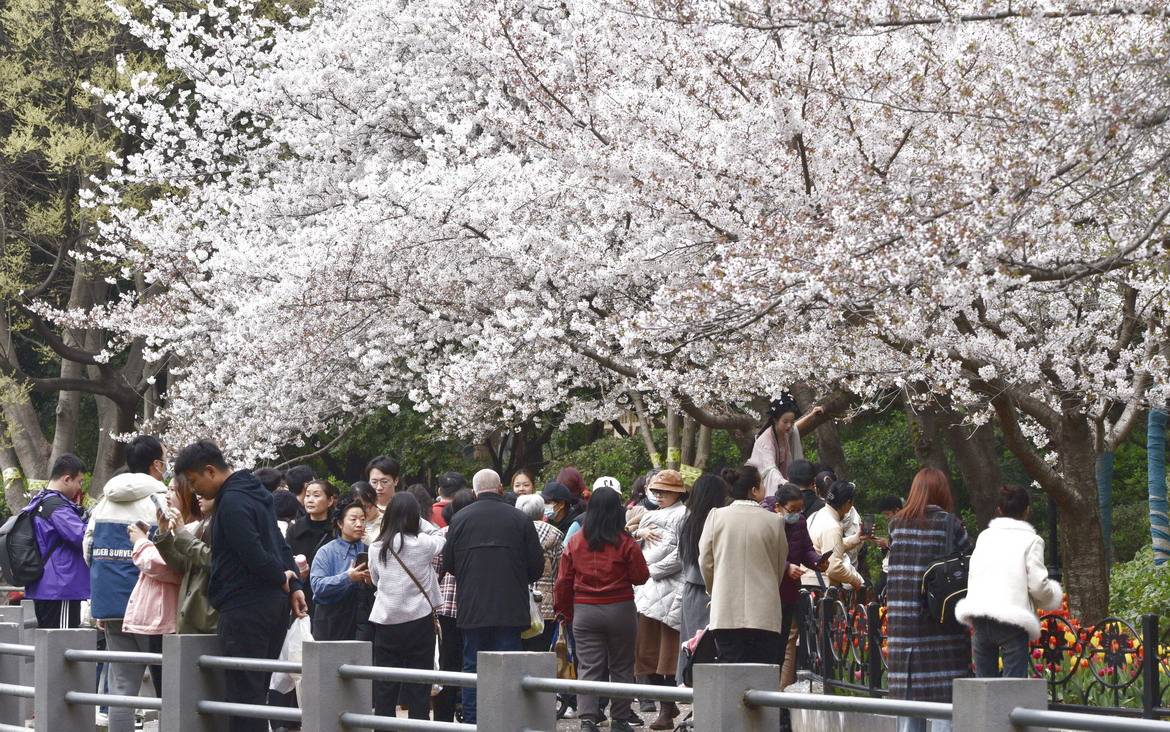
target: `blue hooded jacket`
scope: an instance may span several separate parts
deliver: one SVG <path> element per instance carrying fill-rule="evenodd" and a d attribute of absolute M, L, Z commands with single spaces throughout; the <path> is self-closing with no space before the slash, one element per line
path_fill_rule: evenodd
<path fill-rule="evenodd" d="M 290 591 L 301 590 L 302 586 L 291 550 L 277 524 L 272 495 L 249 470 L 240 470 L 231 474 L 221 487 L 217 496 L 212 532 L 212 566 L 209 584 L 209 598 L 213 607 L 221 613 L 249 605 L 288 597 L 283 589 L 287 569 L 295 574 L 290 583 Z"/>
<path fill-rule="evenodd" d="M 149 525 L 152 534 L 157 528 L 157 510 L 166 503 L 166 485 L 148 474 L 127 472 L 114 476 L 104 485 L 102 498 L 94 508 L 83 539 L 83 552 L 89 565 L 92 594 L 91 611 L 93 618 L 103 620 L 123 618 L 130 595 L 138 581 L 139 571 L 132 561 L 133 546 L 127 532 L 129 525 L 140 520 Z"/>

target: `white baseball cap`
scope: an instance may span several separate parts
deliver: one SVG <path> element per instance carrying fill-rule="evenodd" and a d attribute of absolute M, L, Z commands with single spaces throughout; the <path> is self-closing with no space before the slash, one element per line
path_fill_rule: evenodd
<path fill-rule="evenodd" d="M 621 484 L 616 478 L 609 476 L 604 476 L 595 480 L 591 489 L 595 491 L 601 488 L 606 488 L 611 489 L 620 494 L 621 492 Z"/>

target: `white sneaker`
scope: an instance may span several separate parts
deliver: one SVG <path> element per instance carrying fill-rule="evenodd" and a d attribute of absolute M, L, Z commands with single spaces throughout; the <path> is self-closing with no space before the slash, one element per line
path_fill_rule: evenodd
<path fill-rule="evenodd" d="M 576 718 L 577 714 L 575 707 L 567 707 L 562 718 L 567 719 L 572 719 Z"/>
<path fill-rule="evenodd" d="M 108 726 L 108 714 L 101 712 L 100 709 L 95 709 L 95 722 L 97 726 Z"/>

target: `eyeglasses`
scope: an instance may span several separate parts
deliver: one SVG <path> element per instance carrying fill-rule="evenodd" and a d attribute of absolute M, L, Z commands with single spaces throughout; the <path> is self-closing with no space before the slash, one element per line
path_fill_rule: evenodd
<path fill-rule="evenodd" d="M 392 487 L 395 483 L 394 479 L 390 478 L 383 478 L 379 479 L 370 481 L 371 485 L 379 487 Z"/>

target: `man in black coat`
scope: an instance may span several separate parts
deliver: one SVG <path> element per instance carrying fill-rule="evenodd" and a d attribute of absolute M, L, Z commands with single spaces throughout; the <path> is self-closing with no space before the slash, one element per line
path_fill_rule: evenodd
<path fill-rule="evenodd" d="M 175 471 L 186 475 L 197 495 L 216 499 L 212 533 L 212 565 L 208 591 L 210 603 L 220 612 L 217 630 L 224 656 L 277 659 L 288 627 L 290 609 L 297 618 L 307 616 L 307 605 L 292 552 L 276 524 L 272 495 L 249 470 L 231 471 L 219 447 L 206 439 L 186 446 L 176 458 Z M 227 670 L 226 698 L 230 702 L 259 705 L 265 704 L 270 673 Z M 232 732 L 261 732 L 269 727 L 265 720 L 230 716 L 227 728 Z"/>
<path fill-rule="evenodd" d="M 529 626 L 529 585 L 541 577 L 544 567 L 544 557 L 533 523 L 524 513 L 504 502 L 501 477 L 493 470 L 481 470 L 472 478 L 477 501 L 456 514 L 449 528 L 443 554 L 443 571 L 452 573 L 457 579 L 457 622 L 464 639 L 463 671 L 476 673 L 478 651 L 521 651 L 520 633 Z M 476 694 L 474 688 L 464 688 L 463 693 L 463 722 L 470 724 L 476 723 Z"/>

